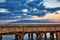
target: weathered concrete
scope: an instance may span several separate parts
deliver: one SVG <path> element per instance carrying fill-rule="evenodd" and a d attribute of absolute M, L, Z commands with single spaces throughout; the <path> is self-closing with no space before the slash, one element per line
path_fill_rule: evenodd
<path fill-rule="evenodd" d="M 29 25 L 25 24 L 7 24 L 9 25 L 5 24 L 7 25 L 0 25 L 0 33 L 10 33 L 23 32 L 53 32 L 54 31 L 55 32 L 60 31 L 60 24 L 27 24 Z"/>
<path fill-rule="evenodd" d="M 54 40 L 54 33 L 50 33 L 50 39 L 53 40 Z"/>
<path fill-rule="evenodd" d="M 5 25 L 0 25 L 0 40 L 2 39 L 2 36 L 1 35 L 15 34 L 16 35 L 16 39 L 25 40 L 23 38 L 26 33 L 37 33 L 37 39 L 39 34 L 40 35 L 40 39 L 42 39 L 42 33 L 45 33 L 46 34 L 47 32 L 50 32 L 51 33 L 51 37 L 53 37 L 53 33 L 57 34 L 56 36 L 59 38 L 60 35 L 60 24 L 5 24 Z M 32 34 L 31 35 L 33 37 Z M 31 36 L 29 35 L 29 37 Z M 54 32 L 52 33 L 52 32 Z M 45 37 L 46 37 L 46 36 Z"/>

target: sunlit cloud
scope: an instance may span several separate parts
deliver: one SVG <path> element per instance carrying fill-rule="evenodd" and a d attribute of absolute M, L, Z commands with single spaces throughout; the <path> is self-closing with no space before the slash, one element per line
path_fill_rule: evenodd
<path fill-rule="evenodd" d="M 23 9 L 22 12 L 26 13 L 30 10 L 27 9 Z"/>
<path fill-rule="evenodd" d="M 43 1 L 39 3 L 38 6 L 44 3 L 43 2 Z"/>
<path fill-rule="evenodd" d="M 44 6 L 47 8 L 51 8 L 60 7 L 60 1 L 56 0 L 44 0 Z"/>
<path fill-rule="evenodd" d="M 27 3 L 34 1 L 35 0 L 27 0 Z"/>
<path fill-rule="evenodd" d="M 0 2 L 6 2 L 6 0 L 0 0 Z"/>
<path fill-rule="evenodd" d="M 43 20 L 41 19 L 45 20 L 46 19 L 47 20 L 48 19 L 52 21 L 59 22 L 60 20 L 60 12 L 58 11 L 57 11 L 53 13 L 47 13 L 44 17 L 34 16 L 30 17 L 32 18 L 27 18 L 27 20 Z M 57 13 L 59 14 L 56 14 Z"/>
<path fill-rule="evenodd" d="M 0 12 L 3 13 L 8 13 L 10 12 L 6 9 L 0 8 Z"/>
<path fill-rule="evenodd" d="M 38 9 L 37 8 L 33 8 L 33 11 L 37 11 Z"/>
<path fill-rule="evenodd" d="M 0 20 L 0 23 L 4 23 L 15 22 L 20 20 Z"/>
<path fill-rule="evenodd" d="M 55 12 L 59 14 L 60 14 L 60 10 L 59 10 L 57 11 Z"/>
<path fill-rule="evenodd" d="M 26 16 L 28 14 L 24 13 L 26 14 L 22 14 Z"/>
<path fill-rule="evenodd" d="M 9 23 L 9 22 L 16 22 L 16 21 L 21 21 L 21 20 L 37 20 L 37 21 L 39 20 L 40 21 L 42 20 L 43 21 L 44 20 L 45 21 L 45 20 L 52 21 L 53 22 L 54 21 L 54 22 L 60 22 L 60 10 L 57 10 L 58 8 L 56 9 L 55 10 L 57 10 L 57 11 L 54 12 L 52 13 L 50 13 L 51 11 L 54 11 L 54 10 L 50 10 L 50 8 L 52 9 L 52 8 L 60 7 L 60 1 L 57 0 L 41 0 L 41 1 L 39 0 L 39 1 L 36 1 L 36 0 L 26 0 L 26 2 L 23 3 L 21 1 L 20 3 L 17 3 L 17 5 L 14 4 L 13 5 L 15 5 L 15 7 L 16 9 L 14 10 L 12 9 L 13 6 L 11 6 L 11 8 L 12 10 L 11 11 L 9 6 L 8 8 L 6 7 L 6 9 L 5 8 L 0 8 L 0 23 Z M 5 2 L 6 0 L 0 0 L 0 2 Z M 2 13 L 9 13 L 9 14 L 2 14 Z M 18 8 L 21 6 L 21 9 Z M 17 6 L 17 5 L 20 5 L 20 6 Z M 40 9 L 43 9 L 43 10 L 40 10 Z M 8 4 L 6 6 L 8 6 Z M 42 7 L 42 8 L 39 8 Z M 34 3 L 32 4 L 32 3 Z M 24 4 L 22 5 L 22 4 Z M 43 6 L 45 6 L 43 7 Z M 49 12 L 47 13 L 47 12 Z M 23 0 L 22 0 L 23 1 Z M 38 2 L 38 3 L 37 3 Z M 31 3 L 31 4 L 30 3 Z M 20 4 L 21 4 L 21 5 Z M 43 8 L 44 8 L 44 9 Z M 48 9 L 47 8 L 48 8 Z M 2 15 L 3 15 L 3 16 Z"/>
<path fill-rule="evenodd" d="M 60 21 L 60 14 L 47 14 L 41 19 L 51 19 L 56 21 Z"/>

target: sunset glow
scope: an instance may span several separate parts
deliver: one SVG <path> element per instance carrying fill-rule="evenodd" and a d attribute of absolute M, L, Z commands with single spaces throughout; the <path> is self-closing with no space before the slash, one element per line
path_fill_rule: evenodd
<path fill-rule="evenodd" d="M 0 24 L 9 23 L 60 23 L 60 1 L 58 0 L 0 0 Z"/>

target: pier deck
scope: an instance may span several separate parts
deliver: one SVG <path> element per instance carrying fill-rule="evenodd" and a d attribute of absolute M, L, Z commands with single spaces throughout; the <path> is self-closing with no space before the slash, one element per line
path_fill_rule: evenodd
<path fill-rule="evenodd" d="M 20 39 L 21 40 L 23 40 L 24 35 L 27 33 L 35 33 L 39 35 L 40 35 L 40 40 L 41 38 L 43 33 L 51 32 L 50 33 L 52 34 L 51 37 L 54 38 L 53 35 L 55 32 L 57 38 L 58 37 L 59 39 L 60 33 L 60 24 L 4 24 L 6 25 L 3 24 L 1 25 L 0 26 L 0 39 L 2 39 L 2 35 L 15 34 L 17 39 L 15 40 L 17 40 L 19 35 Z"/>

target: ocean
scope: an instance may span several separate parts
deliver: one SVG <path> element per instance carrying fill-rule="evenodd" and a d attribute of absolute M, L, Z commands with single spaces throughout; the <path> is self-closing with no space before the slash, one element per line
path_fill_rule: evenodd
<path fill-rule="evenodd" d="M 3 35 L 2 38 L 2 40 L 15 40 L 15 35 Z M 24 37 L 24 40 L 28 40 L 28 35 L 27 33 Z M 33 34 L 33 40 L 36 40 L 36 36 L 37 35 Z M 46 40 L 51 40 L 47 38 L 49 38 L 49 35 L 48 35 Z M 45 40 L 44 36 L 43 35 L 42 40 Z M 56 40 L 55 38 L 54 40 Z M 31 36 L 30 37 L 31 39 Z M 40 39 L 39 38 L 39 40 L 40 40 Z"/>

